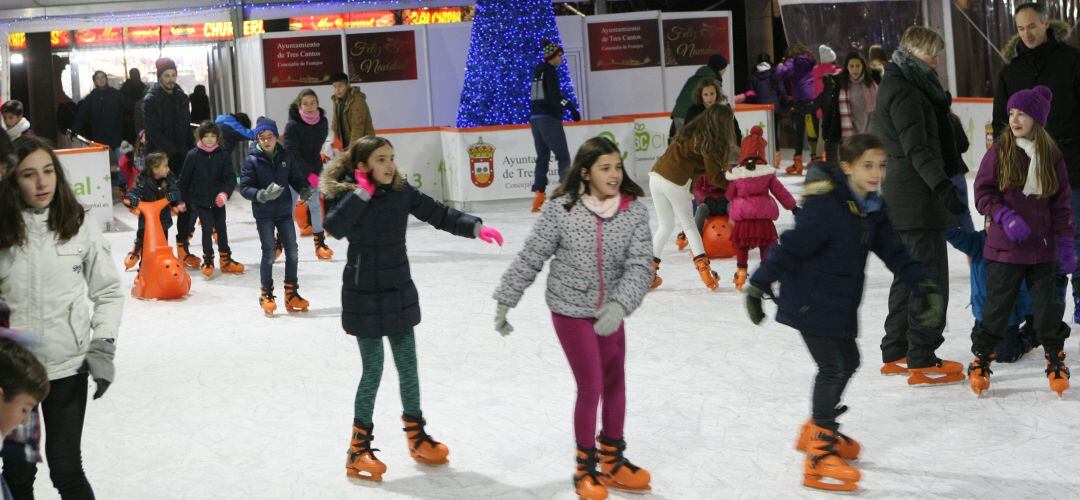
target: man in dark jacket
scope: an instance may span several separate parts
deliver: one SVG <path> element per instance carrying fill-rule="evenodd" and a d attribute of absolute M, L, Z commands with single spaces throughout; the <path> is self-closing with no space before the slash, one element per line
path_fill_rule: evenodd
<path fill-rule="evenodd" d="M 135 144 L 137 133 L 141 128 L 141 113 L 140 104 L 147 90 L 147 86 L 141 79 L 141 74 L 140 70 L 136 68 L 132 68 L 129 72 L 129 77 L 120 88 L 120 92 L 123 97 L 123 111 L 124 139 L 131 144 Z"/>
<path fill-rule="evenodd" d="M 942 87 L 934 70 L 945 45 L 941 37 L 927 28 L 913 26 L 906 31 L 892 62 L 886 65 L 884 77 L 877 94 L 877 102 L 872 128 L 885 144 L 889 167 L 882 189 L 889 217 L 900 238 L 912 256 L 928 268 L 930 277 L 941 291 L 947 306 L 949 286 L 945 229 L 956 225 L 955 216 L 966 212 L 966 206 L 962 203 L 950 178 L 963 171 L 963 163 L 957 151 L 949 116 L 951 97 Z M 883 372 L 910 373 L 909 384 L 930 384 L 963 380 L 963 364 L 939 359 L 934 352 L 944 342 L 945 310 L 941 310 L 933 328 L 927 328 L 914 319 L 925 311 L 925 303 L 911 300 L 911 291 L 897 278 L 890 289 L 889 312 L 884 325 L 885 335 L 882 341 Z"/>
<path fill-rule="evenodd" d="M 194 139 L 190 126 L 190 113 L 188 97 L 177 83 L 177 71 L 175 63 L 170 58 L 160 58 L 156 62 L 158 80 L 143 99 L 142 108 L 143 124 L 145 128 L 146 141 L 145 154 L 157 151 L 165 153 L 169 159 L 169 167 L 175 177 L 179 178 L 187 151 L 192 147 Z M 188 243 L 194 227 L 194 220 L 189 211 L 178 213 L 177 228 L 177 242 L 178 256 L 189 268 L 198 269 L 201 263 L 198 258 L 189 254 Z M 186 193 L 181 193 L 187 202 Z"/>
<path fill-rule="evenodd" d="M 94 89 L 80 102 L 73 131 L 96 142 L 110 146 L 110 158 L 115 162 L 115 152 L 122 141 L 123 122 L 121 114 L 116 111 L 122 108 L 122 95 L 118 90 L 109 86 L 106 72 L 98 70 L 93 74 Z"/>
<path fill-rule="evenodd" d="M 545 40 L 542 47 L 544 61 L 540 63 L 533 69 L 530 95 L 530 125 L 537 154 L 534 172 L 534 181 L 530 191 L 535 193 L 531 211 L 538 212 L 546 197 L 545 193 L 548 182 L 549 162 L 551 153 L 555 153 L 558 169 L 560 182 L 564 179 L 571 160 L 562 123 L 564 109 L 569 110 L 573 119 L 578 122 L 581 118 L 575 105 L 563 97 L 558 72 L 563 60 L 563 48 L 556 43 Z"/>
<path fill-rule="evenodd" d="M 1065 159 L 1073 192 L 1071 206 L 1075 218 L 1080 216 L 1080 129 L 1080 113 L 1076 112 L 1080 104 L 1080 50 L 1063 42 L 1070 28 L 1066 23 L 1050 20 L 1045 5 L 1033 2 L 1022 4 L 1015 9 L 1014 18 L 1019 33 L 1006 44 L 1005 55 L 1008 64 L 1000 71 L 995 91 L 993 114 L 993 126 L 995 137 L 1008 127 L 1007 100 L 1018 91 L 1042 85 L 1050 88 L 1053 93 L 1053 101 L 1046 128 L 1061 150 Z M 1080 273 L 1073 273 L 1074 322 L 1080 322 Z M 1063 275 L 1058 278 L 1058 292 L 1063 298 L 1067 285 L 1067 277 Z M 1075 239 L 1076 247 L 1080 250 L 1080 232 Z"/>

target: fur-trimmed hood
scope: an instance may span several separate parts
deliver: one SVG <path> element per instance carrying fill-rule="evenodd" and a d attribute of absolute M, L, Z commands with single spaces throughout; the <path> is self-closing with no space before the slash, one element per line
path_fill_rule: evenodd
<path fill-rule="evenodd" d="M 1048 35 L 1048 40 L 1052 39 L 1060 43 L 1065 43 L 1070 33 L 1070 27 L 1067 22 L 1060 20 L 1051 20 Z M 1015 34 L 1009 38 L 1004 47 L 1003 54 L 1006 64 L 1011 63 L 1018 53 L 1019 44 L 1022 43 L 1018 34 Z"/>
<path fill-rule="evenodd" d="M 353 178 L 355 168 L 349 164 L 347 151 L 329 164 L 323 171 L 320 177 L 319 190 L 326 198 L 337 198 L 355 190 L 359 187 Z M 405 179 L 401 174 L 400 170 L 397 170 L 389 187 L 393 190 L 400 190 L 405 183 Z"/>
<path fill-rule="evenodd" d="M 753 171 L 743 166 L 737 166 L 725 174 L 725 178 L 730 181 L 741 179 L 760 177 L 771 175 L 775 175 L 778 171 L 778 169 L 766 164 L 759 164 Z"/>

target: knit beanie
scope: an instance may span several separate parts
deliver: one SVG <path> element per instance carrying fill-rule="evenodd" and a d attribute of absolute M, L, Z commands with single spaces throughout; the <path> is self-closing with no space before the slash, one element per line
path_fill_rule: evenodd
<path fill-rule="evenodd" d="M 823 44 L 818 47 L 819 55 L 819 62 L 825 64 L 829 63 L 833 63 L 836 61 L 837 57 L 836 53 L 831 48 Z"/>
<path fill-rule="evenodd" d="M 563 48 L 553 41 L 547 40 L 542 40 L 542 55 L 545 62 L 549 62 L 557 56 L 563 54 Z"/>
<path fill-rule="evenodd" d="M 767 142 L 763 136 L 763 129 L 756 125 L 752 127 L 748 136 L 744 138 L 740 147 L 739 161 L 739 165 L 746 166 L 752 163 L 754 165 L 763 165 L 767 163 L 765 158 Z"/>
<path fill-rule="evenodd" d="M 271 131 L 276 136 L 280 135 L 275 121 L 267 117 L 263 116 L 258 118 L 253 132 L 256 138 L 257 138 L 259 134 L 265 131 Z"/>
<path fill-rule="evenodd" d="M 1036 122 L 1045 127 L 1050 110 L 1052 98 L 1052 91 L 1048 87 L 1039 85 L 1031 89 L 1021 90 L 1013 94 L 1009 99 L 1007 105 L 1007 110 L 1017 109 L 1032 117 Z"/>
<path fill-rule="evenodd" d="M 163 57 L 156 60 L 155 64 L 156 68 L 156 76 L 160 79 L 162 74 L 166 71 L 170 69 L 177 70 L 177 67 L 175 63 L 171 58 Z"/>
<path fill-rule="evenodd" d="M 728 65 L 728 61 L 723 55 L 719 54 L 714 54 L 709 57 L 707 65 L 716 72 L 718 73 L 725 69 Z"/>

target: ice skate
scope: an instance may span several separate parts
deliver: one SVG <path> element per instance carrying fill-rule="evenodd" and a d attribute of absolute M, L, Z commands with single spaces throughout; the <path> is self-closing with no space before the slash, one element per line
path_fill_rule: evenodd
<path fill-rule="evenodd" d="M 531 208 L 531 212 L 540 212 L 542 206 L 546 199 L 546 193 L 542 190 L 537 190 L 533 192 L 535 193 Z"/>
<path fill-rule="evenodd" d="M 861 475 L 858 469 L 846 463 L 844 459 L 840 457 L 836 448 L 838 439 L 835 431 L 811 424 L 811 438 L 808 445 L 806 457 L 804 463 L 804 485 L 809 487 L 833 491 L 855 491 Z"/>
<path fill-rule="evenodd" d="M 302 201 L 298 200 L 294 207 L 294 219 L 296 222 L 300 229 L 300 236 L 305 237 L 312 236 L 313 232 L 313 229 L 310 223 L 310 217 L 307 204 Z"/>
<path fill-rule="evenodd" d="M 913 368 L 909 366 L 909 370 L 908 385 L 932 385 L 959 382 L 964 380 L 963 365 L 954 361 L 939 360 L 935 361 L 933 365 L 923 368 Z"/>
<path fill-rule="evenodd" d="M 990 369 L 992 358 L 985 356 L 977 356 L 969 365 L 967 371 L 967 376 L 970 387 L 977 397 L 980 397 L 983 392 L 989 389 L 990 385 L 990 377 L 992 370 Z"/>
<path fill-rule="evenodd" d="M 799 176 L 803 175 L 803 171 L 804 167 L 802 161 L 802 155 L 795 155 L 793 160 L 793 164 L 786 168 L 785 171 L 788 175 L 795 175 Z"/>
<path fill-rule="evenodd" d="M 597 469 L 597 452 L 595 448 L 584 448 L 577 446 L 577 470 L 573 478 L 573 482 L 577 494 L 580 500 L 604 500 L 609 496 L 606 488 L 600 481 Z"/>
<path fill-rule="evenodd" d="M 374 454 L 378 449 L 371 448 L 373 424 L 369 424 L 365 426 L 354 423 L 351 442 L 346 462 L 346 469 L 347 477 L 375 482 L 381 482 L 382 476 L 386 471 L 386 465 L 378 460 Z"/>
<path fill-rule="evenodd" d="M 1045 371 L 1051 390 L 1058 394 L 1059 399 L 1063 398 L 1063 392 L 1069 388 L 1070 372 L 1064 361 L 1065 355 L 1063 351 L 1054 351 L 1044 353 L 1047 360 L 1047 367 Z"/>
<path fill-rule="evenodd" d="M 201 271 L 204 276 L 208 278 L 212 277 L 214 273 L 214 269 L 213 254 L 204 254 Z"/>
<path fill-rule="evenodd" d="M 188 269 L 195 270 L 200 269 L 201 265 L 201 262 L 199 258 L 190 254 L 188 243 L 177 243 L 177 257 Z"/>
<path fill-rule="evenodd" d="M 325 243 L 325 232 L 315 232 L 313 235 L 316 255 L 319 260 L 331 260 L 334 253 Z"/>
<path fill-rule="evenodd" d="M 651 478 L 649 472 L 633 464 L 622 455 L 626 447 L 625 440 L 609 440 L 601 434 L 597 438 L 600 445 L 598 453 L 600 470 L 599 479 L 602 485 L 606 487 L 635 492 L 645 492 L 651 490 L 650 482 Z"/>
<path fill-rule="evenodd" d="M 840 458 L 847 460 L 858 460 L 861 450 L 861 446 L 858 442 L 846 435 L 837 431 L 836 433 L 837 440 L 835 450 Z M 807 452 L 814 435 L 814 430 L 815 426 L 812 419 L 808 419 L 801 428 L 799 437 L 797 439 L 795 447 L 797 451 Z"/>
<path fill-rule="evenodd" d="M 300 296 L 298 292 L 298 284 L 295 282 L 286 282 L 284 283 L 285 295 L 285 307 L 288 312 L 307 312 L 310 305 L 308 301 Z"/>
<path fill-rule="evenodd" d="M 264 312 L 268 316 L 272 316 L 276 309 L 276 298 L 273 294 L 273 285 L 266 285 L 261 288 L 260 305 Z"/>
<path fill-rule="evenodd" d="M 715 291 L 718 287 L 718 274 L 714 271 L 711 270 L 709 257 L 703 254 L 694 258 L 694 264 L 705 286 L 711 291 Z"/>
<path fill-rule="evenodd" d="M 141 242 L 137 241 L 134 245 L 132 251 L 127 254 L 124 261 L 125 270 L 129 270 L 140 262 L 141 258 L 142 249 L 141 248 Z"/>
<path fill-rule="evenodd" d="M 906 357 L 892 362 L 884 363 L 880 370 L 880 374 L 888 376 L 895 375 L 908 375 L 909 371 L 907 365 L 907 360 Z"/>
<path fill-rule="evenodd" d="M 245 266 L 242 264 L 231 259 L 231 252 L 220 252 L 220 267 L 222 273 L 240 274 L 244 272 Z"/>
<path fill-rule="evenodd" d="M 658 288 L 663 282 L 662 278 L 659 277 L 658 272 L 661 260 L 655 257 L 653 259 L 653 266 L 654 274 L 652 283 L 650 287 L 652 289 Z"/>
<path fill-rule="evenodd" d="M 683 251 L 688 245 L 688 240 L 684 232 L 680 232 L 676 238 L 676 245 L 679 251 Z"/>
<path fill-rule="evenodd" d="M 425 432 L 426 421 L 421 417 L 415 417 L 403 414 L 402 420 L 406 434 L 410 454 L 416 462 L 429 465 L 444 465 L 449 463 L 448 457 L 449 451 L 447 446 L 435 440 Z"/>
<path fill-rule="evenodd" d="M 748 278 L 748 273 L 747 268 L 743 267 L 739 267 L 733 279 L 733 283 L 738 291 L 742 292 L 745 284 Z"/>

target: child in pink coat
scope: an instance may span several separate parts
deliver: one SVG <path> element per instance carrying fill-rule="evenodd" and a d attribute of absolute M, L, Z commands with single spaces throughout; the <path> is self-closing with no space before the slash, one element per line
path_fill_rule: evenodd
<path fill-rule="evenodd" d="M 759 248 L 762 263 L 768 249 L 776 243 L 778 238 L 774 222 L 780 216 L 774 197 L 786 209 L 794 212 L 797 208 L 795 199 L 776 177 L 777 168 L 767 165 L 765 159 L 766 143 L 761 126 L 754 126 L 742 143 L 738 165 L 724 176 L 729 182 L 725 195 L 730 201 L 729 216 L 734 225 L 730 239 L 737 252 L 737 270 L 733 283 L 740 292 L 747 279 L 748 253 L 751 248 Z"/>

